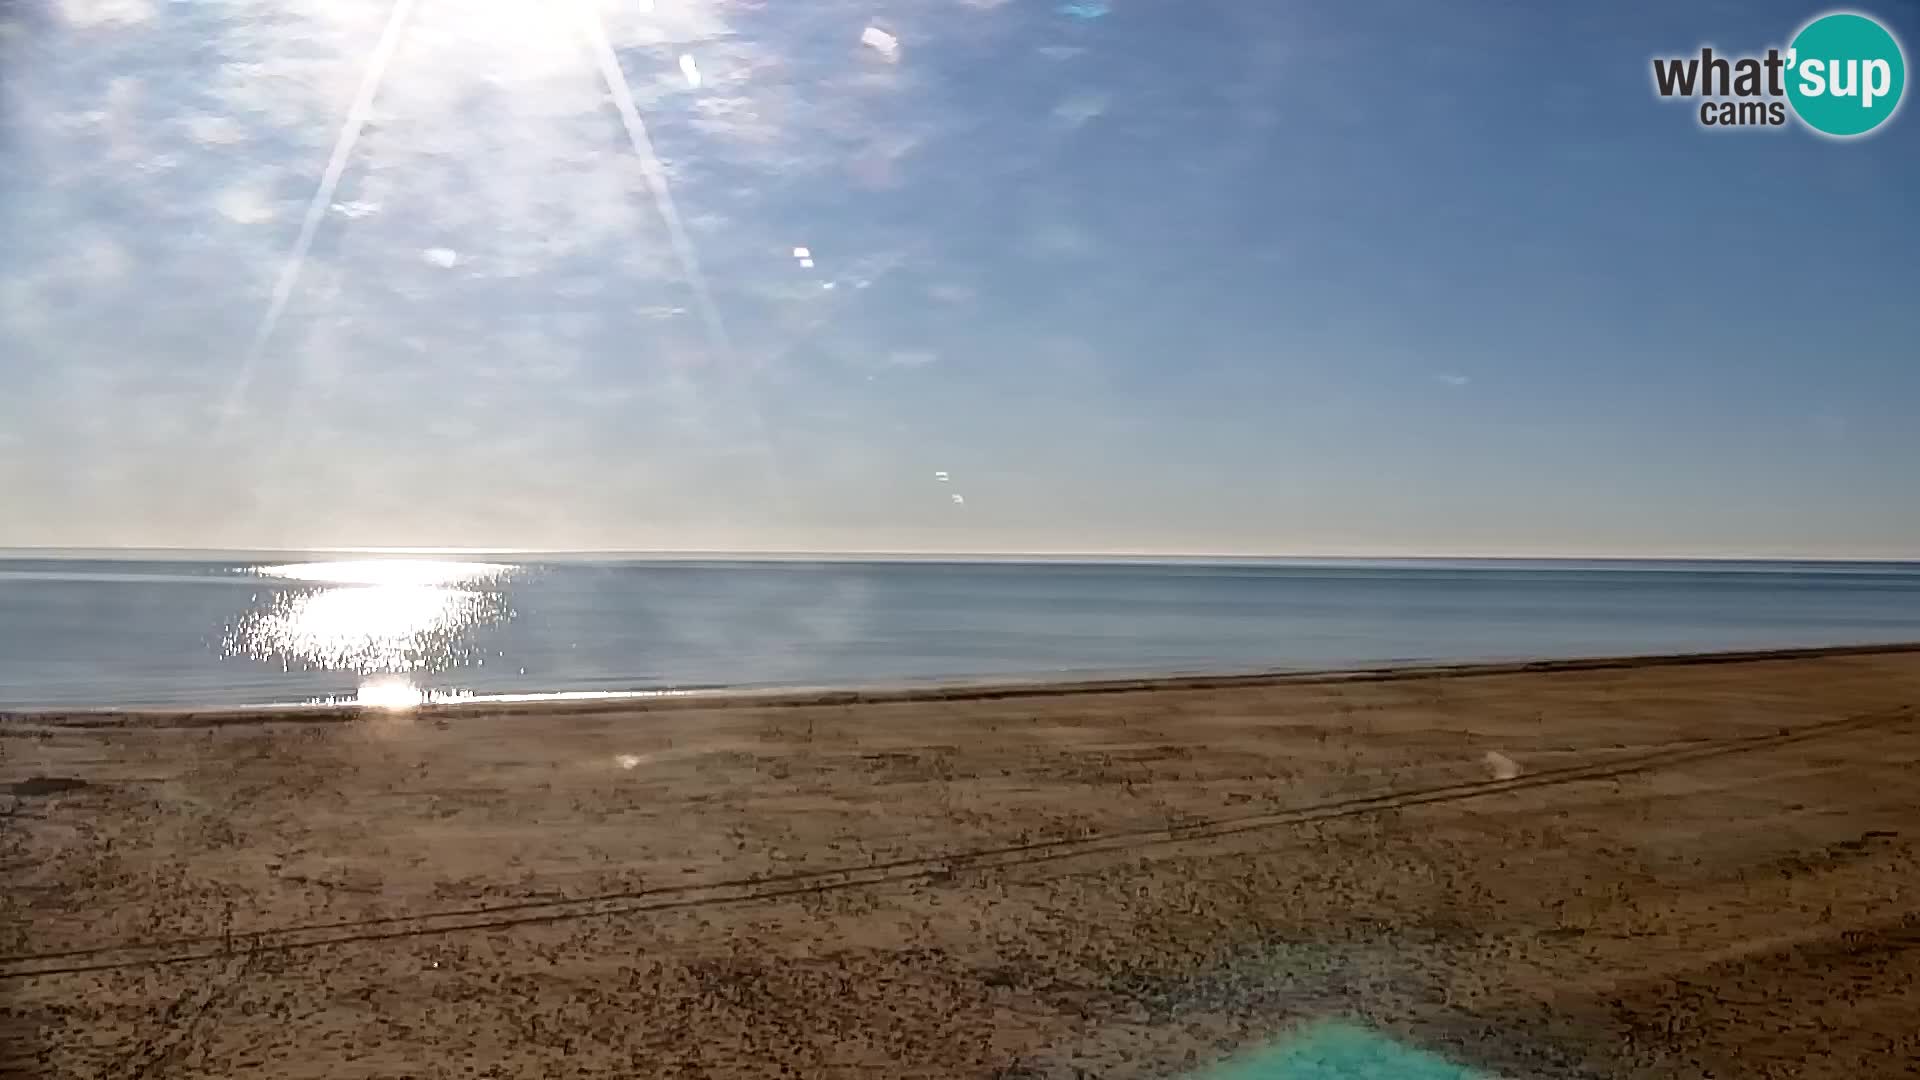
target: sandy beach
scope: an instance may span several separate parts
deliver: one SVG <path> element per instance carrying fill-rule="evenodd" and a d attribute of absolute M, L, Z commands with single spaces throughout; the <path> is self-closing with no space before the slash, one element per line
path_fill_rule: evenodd
<path fill-rule="evenodd" d="M 37 1077 L 1167 1077 L 1184 1075 L 1336 1017 L 1487 1074 L 1536 1077 L 1860 1077 L 1904 1074 L 1920 1046 L 1920 650 L 1836 650 L 1828 653 L 963 690 L 357 712 L 6 716 L 0 733 L 0 1074 Z"/>

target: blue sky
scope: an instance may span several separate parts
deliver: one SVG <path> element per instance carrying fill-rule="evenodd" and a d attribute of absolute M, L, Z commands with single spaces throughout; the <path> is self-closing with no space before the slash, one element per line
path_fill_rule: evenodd
<path fill-rule="evenodd" d="M 1911 108 L 1869 139 L 1829 142 L 1801 129 L 1713 133 L 1651 91 L 1651 56 L 1778 46 L 1821 7 L 1789 4 L 1161 3 L 1060 6 L 1011 0 L 823 3 L 264 0 L 11 0 L 0 15 L 0 546 L 423 547 L 1224 553 L 1920 556 L 1919 338 L 1920 140 Z M 605 80 L 600 42 L 615 56 L 647 138 L 636 143 Z M 1869 6 L 1913 51 L 1920 10 Z"/>

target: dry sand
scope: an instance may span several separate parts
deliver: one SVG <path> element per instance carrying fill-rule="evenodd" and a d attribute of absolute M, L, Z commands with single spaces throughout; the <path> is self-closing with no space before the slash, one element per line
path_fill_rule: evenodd
<path fill-rule="evenodd" d="M 1560 665 L 1353 678 L 1207 680 L 1089 690 L 553 708 L 288 716 L 6 717 L 0 736 L 0 1073 L 50 1077 L 1158 1077 L 1179 1075 L 1323 1017 L 1346 1017 L 1479 1069 L 1511 1076 L 1865 1077 L 1912 1074 L 1920 1041 L 1920 653 L 1887 651 L 1702 663 Z"/>

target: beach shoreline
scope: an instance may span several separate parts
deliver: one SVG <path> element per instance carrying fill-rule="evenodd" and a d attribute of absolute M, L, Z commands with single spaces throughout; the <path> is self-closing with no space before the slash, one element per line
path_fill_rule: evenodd
<path fill-rule="evenodd" d="M 1920 653 L 1920 642 L 1895 641 L 1883 643 L 1799 646 L 1779 648 L 1456 661 L 1423 661 L 1347 667 L 1289 668 L 1210 672 L 1119 672 L 1083 677 L 936 679 L 837 686 L 712 686 L 606 691 L 496 693 L 424 698 L 417 704 L 392 705 L 339 701 L 286 702 L 228 706 L 133 706 L 0 708 L 0 725 L 199 727 L 280 722 L 348 723 L 399 710 L 432 719 L 506 715 L 559 716 L 658 711 L 668 709 L 787 708 L 921 702 L 954 702 L 1077 695 L 1192 691 L 1347 682 L 1370 682 L 1651 668 Z"/>
<path fill-rule="evenodd" d="M 37 1077 L 746 1076 L 1167 1077 L 1189 1074 L 1326 1020 L 1352 1024 L 1491 1075 L 1860 1077 L 1920 1055 L 1920 649 L 1889 646 L 1513 663 L 604 702 L 428 705 L 417 709 L 13 714 L 0 721 L 0 867 L 0 1074 Z"/>

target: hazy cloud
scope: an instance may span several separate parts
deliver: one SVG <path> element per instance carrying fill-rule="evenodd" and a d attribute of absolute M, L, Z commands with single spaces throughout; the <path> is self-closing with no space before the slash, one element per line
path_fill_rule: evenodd
<path fill-rule="evenodd" d="M 1068 128 L 1077 128 L 1104 114 L 1110 101 L 1106 95 L 1095 93 L 1081 93 L 1061 102 L 1055 106 L 1052 113 L 1055 119 Z"/>
<path fill-rule="evenodd" d="M 900 44 L 898 38 L 892 34 L 873 26 L 869 26 L 862 31 L 859 41 L 889 63 L 899 62 Z"/>
<path fill-rule="evenodd" d="M 58 11 L 70 26 L 87 29 L 133 25 L 146 21 L 154 14 L 154 0 L 58 0 Z"/>
<path fill-rule="evenodd" d="M 215 198 L 214 207 L 220 215 L 237 224 L 252 225 L 268 222 L 276 217 L 277 211 L 271 200 L 261 190 L 245 187 L 233 187 L 221 191 Z"/>

